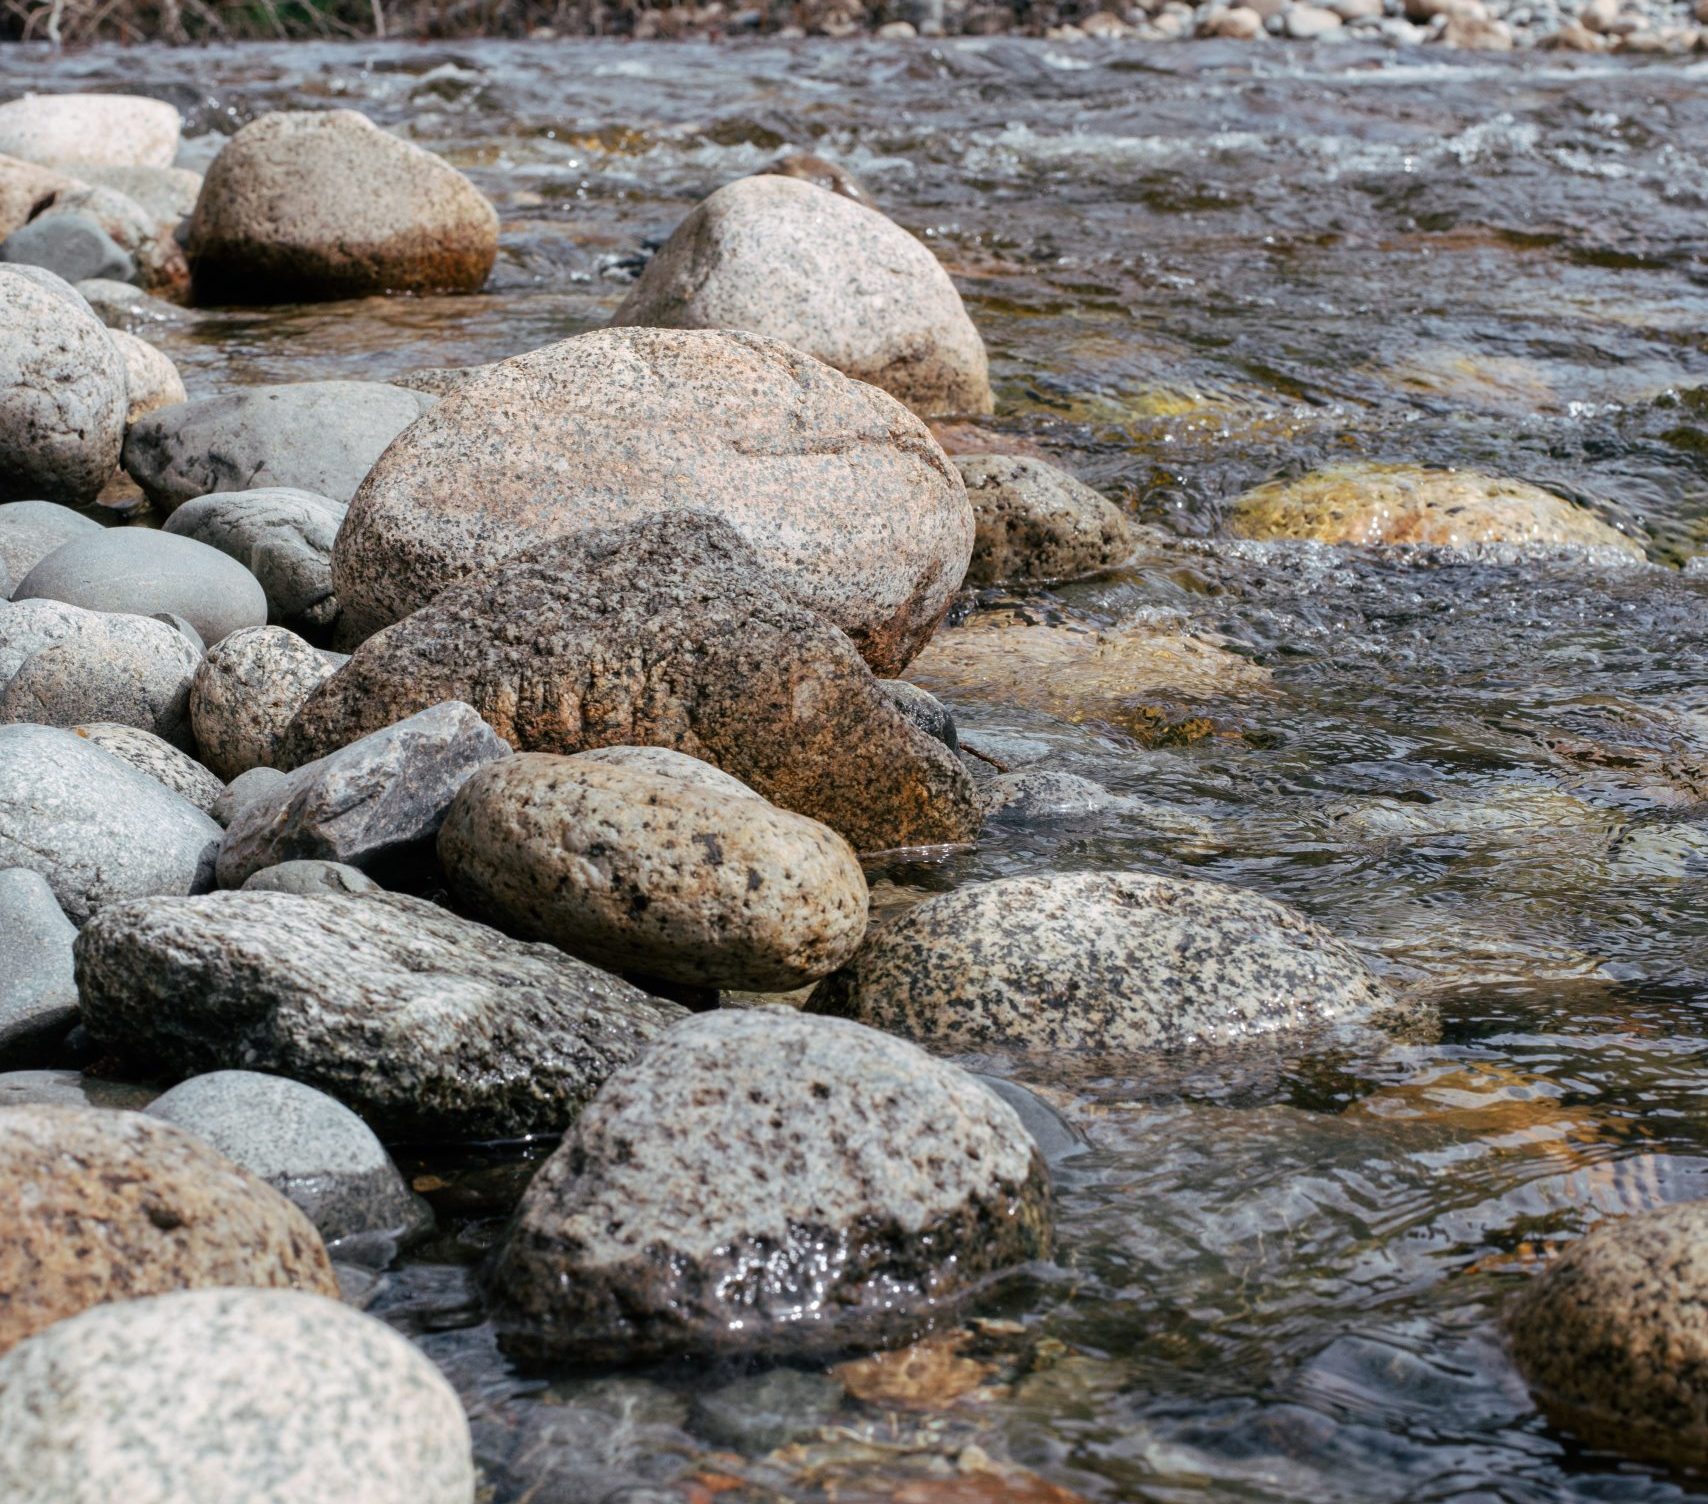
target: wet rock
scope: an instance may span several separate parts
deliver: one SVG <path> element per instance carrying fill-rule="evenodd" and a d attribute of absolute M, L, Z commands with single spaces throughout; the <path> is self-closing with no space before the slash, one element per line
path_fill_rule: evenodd
<path fill-rule="evenodd" d="M 52 169 L 14 157 L 0 155 L 0 238 L 4 238 L 26 224 L 51 203 L 56 194 L 72 187 L 76 180 Z"/>
<path fill-rule="evenodd" d="M 12 1504 L 89 1504 L 122 1498 L 183 1504 L 230 1500 L 264 1504 L 474 1504 L 475 1482 L 467 1422 L 457 1396 L 428 1357 L 385 1324 L 320 1296 L 286 1290 L 194 1290 L 101 1307 L 43 1333 L 0 1361 L 0 1384 L 11 1401 L 0 1420 L 0 1488 Z"/>
<path fill-rule="evenodd" d="M 233 814 L 220 847 L 216 872 L 222 887 L 238 887 L 260 869 L 293 859 L 318 859 L 363 867 L 433 840 L 461 786 L 484 765 L 510 756 L 510 750 L 470 706 L 451 700 L 361 738 L 321 759 L 303 765 Z"/>
<path fill-rule="evenodd" d="M 77 931 L 61 910 L 46 880 L 34 869 L 0 867 L 0 1065 L 9 1070 L 32 1063 L 58 1043 L 76 1020 L 77 996 L 72 968 L 72 945 Z"/>
<path fill-rule="evenodd" d="M 606 1077 L 684 1013 L 547 946 L 521 944 L 418 899 L 392 894 L 308 897 L 276 892 L 224 892 L 193 900 L 147 900 L 106 909 L 78 936 L 77 975 L 85 1025 L 102 1046 L 190 1073 L 240 1066 L 290 1076 L 333 1094 L 391 1136 L 492 1139 L 563 1130 Z"/>
<path fill-rule="evenodd" d="M 160 350 L 122 329 L 112 329 L 108 334 L 125 360 L 127 391 L 127 427 L 146 415 L 162 408 L 187 402 L 187 395 L 181 377 L 171 360 Z"/>
<path fill-rule="evenodd" d="M 332 1097 L 290 1079 L 243 1070 L 227 1070 L 196 1076 L 172 1088 L 146 1108 L 148 1116 L 176 1125 L 266 1182 L 301 1209 L 328 1243 L 359 1234 L 405 1235 L 422 1227 L 424 1210 L 376 1136 L 356 1114 Z"/>
<path fill-rule="evenodd" d="M 228 781 L 253 768 L 274 766 L 284 734 L 307 697 L 345 661 L 340 655 L 323 653 L 283 627 L 259 627 L 236 632 L 216 646 L 202 662 L 189 691 L 189 711 L 197 743 L 208 766 Z"/>
<path fill-rule="evenodd" d="M 288 776 L 280 770 L 265 766 L 256 766 L 238 775 L 226 785 L 224 791 L 209 808 L 208 813 L 221 827 L 228 827 L 239 810 L 264 793 L 276 788 Z"/>
<path fill-rule="evenodd" d="M 51 599 L 93 611 L 144 616 L 166 612 L 184 617 L 210 647 L 239 629 L 266 623 L 267 600 L 254 575 L 223 553 L 198 542 L 151 529 L 113 528 L 75 538 L 36 564 L 14 591 L 14 600 Z"/>
<path fill-rule="evenodd" d="M 1086 1140 L 1072 1124 L 1036 1093 L 1016 1081 L 975 1073 L 975 1079 L 1012 1108 L 1050 1166 L 1086 1147 Z"/>
<path fill-rule="evenodd" d="M 64 543 L 99 530 L 100 524 L 92 518 L 70 508 L 39 500 L 19 500 L 0 506 L 0 566 L 15 582 L 23 579 L 34 565 Z"/>
<path fill-rule="evenodd" d="M 354 111 L 269 113 L 245 126 L 228 141 L 210 167 L 187 232 L 197 298 L 204 302 L 284 302 L 396 292 L 473 292 L 483 285 L 496 257 L 498 222 L 494 209 L 464 176 L 433 154 L 390 135 Z"/>
<path fill-rule="evenodd" d="M 331 560 L 334 540 L 346 510 L 344 503 L 306 491 L 276 487 L 205 495 L 183 503 L 168 518 L 164 531 L 196 540 L 231 556 L 256 576 L 266 595 L 271 623 L 318 629 L 331 623 L 339 608 L 332 581 Z"/>
<path fill-rule="evenodd" d="M 146 417 L 133 426 L 124 442 L 124 467 L 156 506 L 169 512 L 190 499 L 214 493 L 288 487 L 347 502 L 389 443 L 437 400 L 378 382 L 325 381 L 249 387 L 172 407 Z"/>
<path fill-rule="evenodd" d="M 325 894 L 356 894 L 382 891 L 380 886 L 357 867 L 330 861 L 301 859 L 282 862 L 253 872 L 240 884 L 243 891 L 281 892 L 310 896 Z"/>
<path fill-rule="evenodd" d="M 922 424 L 892 400 L 772 341 L 726 332 L 621 329 L 594 332 L 485 367 L 385 452 L 356 495 L 334 552 L 334 577 L 344 613 L 341 629 L 351 643 L 425 605 L 440 589 L 554 537 L 631 522 L 658 510 L 705 510 L 727 519 L 804 604 L 848 632 L 878 672 L 897 673 L 932 633 L 965 572 L 973 523 L 960 478 Z"/>
<path fill-rule="evenodd" d="M 1024 455 L 958 455 L 954 461 L 964 480 L 974 510 L 977 532 L 966 581 L 969 586 L 1046 583 L 1083 577 L 1119 564 L 1133 552 L 1134 541 L 1124 514 L 1101 495 L 1058 467 Z"/>
<path fill-rule="evenodd" d="M 779 340 L 863 381 L 882 387 L 921 414 L 993 411 L 985 347 L 948 275 L 928 248 L 884 215 L 863 204 L 793 178 L 763 175 L 728 183 L 694 209 L 652 259 L 614 317 L 612 325 L 744 330 Z"/>
<path fill-rule="evenodd" d="M 716 1446 L 752 1456 L 759 1456 L 813 1435 L 821 1428 L 835 1423 L 843 1407 L 844 1392 L 840 1384 L 828 1376 L 786 1368 L 774 1368 L 758 1374 L 745 1376 L 695 1397 L 693 1416 L 695 1430 Z"/>
<path fill-rule="evenodd" d="M 871 195 L 855 177 L 842 167 L 819 156 L 807 153 L 790 153 L 779 158 L 763 171 L 767 174 L 797 179 L 863 204 L 871 204 Z"/>
<path fill-rule="evenodd" d="M 181 125 L 177 110 L 165 102 L 132 95 L 66 93 L 49 95 L 29 94 L 0 105 L 0 153 L 34 162 L 73 169 L 88 164 L 168 166 L 177 152 Z"/>
<path fill-rule="evenodd" d="M 693 1469 L 691 1460 L 702 1450 L 682 1430 L 688 1406 L 681 1398 L 660 1386 L 634 1378 L 604 1377 L 588 1382 L 558 1382 L 547 1393 L 550 1401 L 518 1407 L 514 1431 L 496 1444 L 507 1456 L 501 1467 L 505 1496 L 548 1504 L 678 1504 L 685 1494 L 677 1480 Z"/>
<path fill-rule="evenodd" d="M 91 742 L 128 763 L 187 800 L 204 812 L 210 811 L 225 789 L 224 783 L 208 769 L 180 749 L 153 733 L 131 725 L 113 722 L 91 722 L 70 727 L 74 734 Z"/>
<path fill-rule="evenodd" d="M 796 602 L 728 523 L 701 513 L 674 513 L 547 543 L 476 580 L 448 589 L 426 608 L 362 646 L 351 660 L 307 698 L 280 747 L 280 765 L 296 766 L 429 705 L 455 698 L 470 704 L 517 750 L 571 753 L 600 745 L 662 744 L 701 758 L 742 780 L 777 805 L 821 820 L 863 850 L 967 839 L 980 820 L 970 781 L 945 748 L 907 723 L 880 690 L 847 637 Z"/>
<path fill-rule="evenodd" d="M 882 679 L 878 681 L 879 686 L 908 721 L 953 751 L 959 748 L 958 734 L 952 714 L 934 695 L 905 680 Z"/>
<path fill-rule="evenodd" d="M 0 1353 L 50 1325 L 99 1304 L 171 1291 L 215 1286 L 292 1287 L 330 1294 L 336 1291 L 324 1246 L 307 1219 L 277 1192 L 180 1129 L 130 1112 L 58 1106 L 23 1106 L 0 1109 L 0 1202 L 9 1208 L 7 1237 L 0 1241 L 0 1283 L 9 1297 L 0 1310 Z"/>
<path fill-rule="evenodd" d="M 38 498 L 74 504 L 92 502 L 115 471 L 124 430 L 126 395 L 124 360 L 87 304 L 64 280 L 32 267 L 0 266 L 0 500 Z"/>
<path fill-rule="evenodd" d="M 657 1357 L 737 1351 L 803 1353 L 905 1341 L 985 1277 L 1050 1251 L 1050 1191 L 1042 1161 L 1014 1113 L 963 1072 L 898 1040 L 842 1022 L 763 1009 L 700 1015 L 675 1027 L 633 1064 L 610 1078 L 529 1187 L 493 1269 L 494 1316 L 507 1349 L 523 1357 L 635 1362 Z"/>
<path fill-rule="evenodd" d="M 71 211 L 43 216 L 13 231 L 0 244 L 0 263 L 41 268 L 71 283 L 95 278 L 128 281 L 137 275 L 135 259 L 120 246 L 93 217 Z"/>
<path fill-rule="evenodd" d="M 0 867 L 27 867 L 45 878 L 68 917 L 80 925 L 106 903 L 145 894 L 187 894 L 211 887 L 219 827 L 194 805 L 123 760 L 69 732 L 38 725 L 0 725 Z"/>
<path fill-rule="evenodd" d="M 867 888 L 857 857 L 844 839 L 815 820 L 778 809 L 756 796 L 737 797 L 670 775 L 546 754 L 525 754 L 479 769 L 462 785 L 439 832 L 438 852 L 453 890 L 468 907 L 514 935 L 548 941 L 599 966 L 690 986 L 787 990 L 828 974 L 852 956 L 866 930 Z"/>
<path fill-rule="evenodd" d="M 1126 807 L 1130 802 L 1093 781 L 1076 775 L 1039 769 L 997 776 L 982 789 L 988 819 L 1002 823 L 1027 824 L 1097 818 Z"/>
<path fill-rule="evenodd" d="M 88 1075 L 76 1070 L 43 1069 L 39 1070 L 18 1070 L 0 1073 L 0 1107 L 40 1105 L 141 1110 L 158 1094 L 152 1089 Z"/>
<path fill-rule="evenodd" d="M 1369 546 L 1417 544 L 1459 548 L 1478 543 L 1538 544 L 1610 548 L 1641 559 L 1644 548 L 1588 511 L 1534 485 L 1465 471 L 1431 471 L 1409 466 L 1350 464 L 1323 469 L 1295 480 L 1269 482 L 1234 501 L 1227 526 L 1237 536 L 1256 539 L 1294 539 Z"/>
<path fill-rule="evenodd" d="M 1399 1013 L 1395 998 L 1347 945 L 1296 912 L 1254 893 L 1212 882 L 1138 873 L 1078 873 L 996 880 L 927 899 L 874 932 L 850 966 L 819 988 L 810 1006 L 946 1050 L 1011 1047 L 1034 1051 L 1080 1050 L 1109 1055 L 1222 1045 L 1319 1021 L 1375 1021 Z"/>

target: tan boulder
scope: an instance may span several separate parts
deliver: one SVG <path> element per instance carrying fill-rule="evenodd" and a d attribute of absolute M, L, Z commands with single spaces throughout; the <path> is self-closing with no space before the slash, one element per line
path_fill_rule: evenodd
<path fill-rule="evenodd" d="M 0 240 L 27 223 L 52 202 L 56 195 L 74 189 L 77 180 L 39 164 L 7 156 L 0 156 Z"/>
<path fill-rule="evenodd" d="M 74 169 L 84 164 L 169 166 L 177 152 L 181 128 L 179 113 L 170 103 L 132 95 L 69 93 L 49 95 L 28 94 L 0 106 L 0 153 L 48 165 Z"/>
<path fill-rule="evenodd" d="M 975 513 L 976 537 L 965 583 L 972 586 L 1043 583 L 1079 578 L 1119 564 L 1133 551 L 1134 537 L 1125 515 L 1103 496 L 1065 471 L 1038 459 L 1017 455 L 974 454 L 955 457 Z"/>

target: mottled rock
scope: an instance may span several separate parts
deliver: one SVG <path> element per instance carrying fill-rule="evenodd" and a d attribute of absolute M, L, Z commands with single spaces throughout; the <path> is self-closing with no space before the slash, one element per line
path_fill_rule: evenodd
<path fill-rule="evenodd" d="M 308 896 L 339 893 L 356 894 L 382 891 L 380 886 L 358 868 L 337 862 L 302 859 L 282 862 L 253 872 L 241 885 L 242 890 L 291 893 Z"/>
<path fill-rule="evenodd" d="M 191 1290 L 101 1307 L 55 1327 L 0 1359 L 0 1387 L 10 1399 L 0 1416 L 0 1489 L 11 1504 L 215 1504 L 474 1504 L 475 1480 L 467 1422 L 459 1399 L 429 1358 L 386 1324 L 317 1295 L 275 1290 Z"/>
<path fill-rule="evenodd" d="M 507 1348 L 521 1357 L 632 1362 L 658 1357 L 740 1351 L 807 1353 L 905 1341 L 987 1276 L 1050 1252 L 1050 1191 L 1043 1162 L 1013 1111 L 965 1073 L 893 1038 L 848 1023 L 762 1009 L 704 1014 L 678 1025 L 604 1086 L 525 1194 L 493 1271 L 494 1317 Z"/>
<path fill-rule="evenodd" d="M 196 673 L 189 694 L 190 717 L 204 760 L 219 776 L 231 780 L 254 768 L 274 766 L 285 731 L 309 695 L 345 661 L 341 656 L 320 651 L 282 627 L 258 627 L 234 633 L 209 652 Z"/>
<path fill-rule="evenodd" d="M 1098 818 L 1123 808 L 1130 802 L 1093 781 L 1077 775 L 1042 769 L 1032 769 L 995 777 L 983 789 L 987 817 L 1003 824 L 1026 824 Z"/>
<path fill-rule="evenodd" d="M 961 582 L 972 543 L 972 515 L 957 473 L 921 423 L 891 399 L 771 340 L 725 332 L 623 329 L 594 332 L 485 367 L 413 427 L 379 459 L 356 495 L 334 551 L 334 578 L 344 614 L 340 629 L 351 643 L 421 607 L 445 586 L 555 537 L 634 521 L 658 510 L 695 509 L 730 521 L 801 602 L 847 632 L 878 672 L 897 673 L 929 637 Z"/>
<path fill-rule="evenodd" d="M 287 775 L 280 770 L 266 766 L 257 766 L 239 774 L 228 783 L 222 793 L 209 808 L 208 813 L 222 827 L 228 827 L 236 813 L 257 797 L 277 787 Z"/>
<path fill-rule="evenodd" d="M 220 848 L 216 870 L 221 887 L 239 887 L 257 870 L 295 859 L 318 859 L 365 867 L 434 838 L 461 786 L 483 766 L 510 755 L 510 749 L 469 705 L 451 701 L 429 708 L 300 767 L 234 814 Z"/>
<path fill-rule="evenodd" d="M 705 791 L 722 794 L 726 798 L 758 799 L 763 798 L 747 785 L 708 762 L 673 749 L 656 746 L 634 746 L 614 745 L 590 749 L 573 755 L 576 762 L 623 768 L 690 781 Z"/>
<path fill-rule="evenodd" d="M 927 899 L 874 932 L 850 966 L 819 988 L 810 1005 L 949 1051 L 996 1047 L 1112 1054 L 1224 1045 L 1319 1021 L 1370 1021 L 1398 1013 L 1395 997 L 1345 944 L 1295 911 L 1253 893 L 1213 882 L 1139 873 L 1077 873 L 996 880 Z"/>
<path fill-rule="evenodd" d="M 162 408 L 187 402 L 187 393 L 174 363 L 159 349 L 123 329 L 111 329 L 108 336 L 118 348 L 125 361 L 127 389 L 127 427 L 146 415 Z"/>
<path fill-rule="evenodd" d="M 108 279 L 92 278 L 77 282 L 75 290 L 86 300 L 97 317 L 110 329 L 126 329 L 132 331 L 184 323 L 195 316 L 186 310 L 130 284 Z"/>
<path fill-rule="evenodd" d="M 448 589 L 426 608 L 362 645 L 353 658 L 307 698 L 280 747 L 280 765 L 298 765 L 427 706 L 452 698 L 471 704 L 516 750 L 570 753 L 601 745 L 667 745 L 717 765 L 778 805 L 823 821 L 864 851 L 968 839 L 980 821 L 972 786 L 948 749 L 907 723 L 877 685 L 848 638 L 795 601 L 729 524 L 704 514 L 676 512 L 545 544 L 474 581 Z"/>
<path fill-rule="evenodd" d="M 211 887 L 219 827 L 194 805 L 123 760 L 69 732 L 38 725 L 0 725 L 0 867 L 27 867 L 45 878 L 68 917 L 80 925 L 106 903 L 146 894 L 187 894 Z"/>
<path fill-rule="evenodd" d="M 421 900 L 395 894 L 308 897 L 276 892 L 223 892 L 192 900 L 148 900 L 106 909 L 78 936 L 77 973 L 85 1026 L 103 1046 L 191 1073 L 239 1066 L 289 1076 L 339 1097 L 392 1137 L 493 1138 L 562 1131 L 612 1070 L 628 1061 L 684 1011 L 546 946 L 519 943 Z"/>
<path fill-rule="evenodd" d="M 45 879 L 33 869 L 0 867 L 0 1066 L 9 1070 L 32 1063 L 61 1039 L 76 1020 L 77 996 L 72 967 L 72 946 L 77 929 L 66 918 Z"/>
<path fill-rule="evenodd" d="M 1123 562 L 1133 551 L 1133 536 L 1124 514 L 1100 494 L 1057 467 L 1024 455 L 957 455 L 954 461 L 964 480 L 976 519 L 976 538 L 966 580 L 968 586 L 1047 583 L 1084 577 Z"/>
<path fill-rule="evenodd" d="M 338 613 L 338 602 L 333 588 L 331 561 L 334 541 L 346 510 L 344 503 L 306 491 L 275 487 L 200 496 L 179 506 L 165 522 L 166 532 L 195 539 L 236 559 L 257 578 L 266 595 L 271 623 L 297 627 L 326 627 Z"/>
<path fill-rule="evenodd" d="M 93 722 L 71 726 L 73 733 L 110 752 L 178 794 L 204 812 L 208 812 L 224 792 L 225 784 L 206 767 L 156 734 L 128 724 L 113 722 Z"/>
<path fill-rule="evenodd" d="M 346 503 L 385 448 L 438 399 L 374 382 L 322 381 L 248 387 L 164 409 L 135 423 L 124 440 L 124 467 L 156 506 L 169 512 L 190 499 L 214 493 L 270 488 L 299 489 Z"/>
<path fill-rule="evenodd" d="M 91 517 L 65 506 L 38 500 L 21 500 L 0 505 L 0 567 L 16 581 L 21 581 L 35 564 L 66 542 L 99 529 L 101 525 Z"/>
<path fill-rule="evenodd" d="M 187 233 L 197 297 L 203 302 L 283 302 L 395 292 L 473 292 L 483 285 L 496 257 L 498 220 L 494 209 L 464 176 L 430 152 L 391 136 L 354 111 L 269 113 L 243 127 L 224 147 L 209 169 Z"/>
<path fill-rule="evenodd" d="M 945 705 L 932 694 L 905 680 L 882 679 L 878 681 L 880 687 L 908 721 L 953 751 L 959 748 L 958 734 L 952 714 Z"/>
<path fill-rule="evenodd" d="M 523 754 L 479 769 L 460 787 L 439 834 L 438 852 L 453 890 L 471 909 L 515 936 L 546 941 L 601 966 L 690 986 L 783 990 L 829 974 L 853 954 L 866 930 L 867 886 L 858 859 L 843 837 L 816 821 L 779 809 L 756 797 L 734 797 L 676 776 L 546 754 Z"/>
<path fill-rule="evenodd" d="M 44 269 L 72 284 L 89 279 L 129 280 L 137 274 L 136 261 L 93 217 L 70 211 L 43 216 L 11 232 L 0 244 L 0 263 Z"/>
<path fill-rule="evenodd" d="M 73 186 L 76 180 L 58 171 L 11 156 L 0 155 L 0 237 L 7 236 L 27 223 L 51 203 L 55 195 Z"/>
<path fill-rule="evenodd" d="M 0 153 L 46 165 L 73 168 L 89 164 L 127 164 L 168 167 L 177 151 L 181 127 L 177 109 L 165 102 L 132 95 L 85 93 L 29 94 L 0 105 Z"/>
<path fill-rule="evenodd" d="M 651 260 L 612 320 L 614 325 L 745 330 L 781 341 L 861 380 L 880 386 L 921 414 L 993 411 L 985 348 L 945 270 L 926 246 L 877 210 L 809 183 L 788 177 L 761 175 L 728 183 L 694 209 Z"/>

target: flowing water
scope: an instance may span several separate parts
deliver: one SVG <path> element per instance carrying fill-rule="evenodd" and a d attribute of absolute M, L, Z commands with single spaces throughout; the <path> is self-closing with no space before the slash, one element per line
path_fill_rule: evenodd
<path fill-rule="evenodd" d="M 343 102 L 449 156 L 500 206 L 504 248 L 485 296 L 198 314 L 155 333 L 199 395 L 250 382 L 365 377 L 494 359 L 599 325 L 654 245 L 697 197 L 794 146 L 841 160 L 951 267 L 991 348 L 1002 438 L 1032 442 L 1177 540 L 1126 572 L 1019 601 L 1026 616 L 1107 626 L 1173 620 L 1220 639 L 1269 678 L 1234 695 L 1192 684 L 1160 703 L 1043 682 L 1035 695 L 951 695 L 967 740 L 1014 768 L 1039 764 L 1091 776 L 1133 800 L 1095 823 L 1008 829 L 970 852 L 873 873 L 881 906 L 994 874 L 1133 865 L 1242 883 L 1302 907 L 1440 1003 L 1441 1035 L 1134 1066 L 1121 1077 L 986 1061 L 1036 1086 L 1084 1135 L 1057 1155 L 1059 1260 L 991 1298 L 976 1326 L 920 1354 L 911 1386 L 853 1371 L 833 1413 L 810 1377 L 772 1384 L 794 1421 L 732 1432 L 723 1409 L 765 1408 L 732 1372 L 525 1376 L 505 1366 L 484 1326 L 473 1273 L 529 1167 L 505 1155 L 415 1158 L 443 1229 L 374 1284 L 371 1308 L 416 1336 L 465 1394 L 496 1500 L 800 1497 L 1057 1500 L 1052 1485 L 1098 1500 L 1647 1501 L 1689 1496 L 1693 1485 L 1578 1448 L 1540 1421 L 1500 1342 L 1500 1307 L 1553 1247 L 1601 1219 L 1708 1192 L 1708 574 L 1677 567 L 1708 544 L 1708 63 L 1218 45 L 1078 47 L 999 40 L 946 44 L 308 46 L 0 54 L 0 88 L 126 88 L 172 98 L 190 120 L 192 156 L 265 109 Z M 1606 568 L 1546 555 L 1413 558 L 1216 540 L 1227 500 L 1257 480 L 1347 458 L 1468 465 L 1558 488 L 1647 542 L 1653 567 Z"/>

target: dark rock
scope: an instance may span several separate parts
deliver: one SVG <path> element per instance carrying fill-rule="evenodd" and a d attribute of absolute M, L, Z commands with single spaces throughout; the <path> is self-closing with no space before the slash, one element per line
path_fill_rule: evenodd
<path fill-rule="evenodd" d="M 966 579 L 967 586 L 1038 584 L 1081 578 L 1123 562 L 1134 551 L 1134 537 L 1125 515 L 1102 495 L 1059 468 L 1023 455 L 956 455 L 955 462 L 965 481 L 976 519 L 975 546 Z"/>
<path fill-rule="evenodd" d="M 74 211 L 46 215 L 12 232 L 0 244 L 0 263 L 41 267 L 71 283 L 97 278 L 129 282 L 138 274 L 135 261 L 93 218 Z"/>
<path fill-rule="evenodd" d="M 952 714 L 942 702 L 928 692 L 904 680 L 879 679 L 879 685 L 908 721 L 954 752 L 959 748 L 958 734 Z"/>

